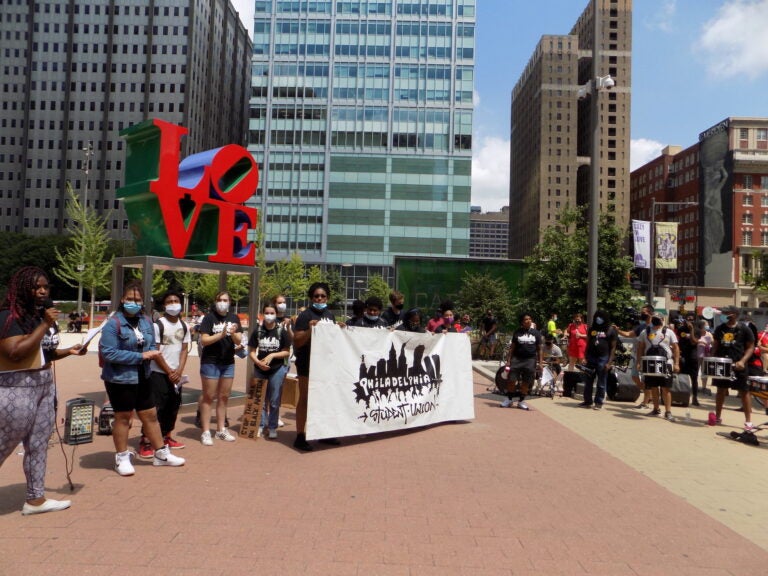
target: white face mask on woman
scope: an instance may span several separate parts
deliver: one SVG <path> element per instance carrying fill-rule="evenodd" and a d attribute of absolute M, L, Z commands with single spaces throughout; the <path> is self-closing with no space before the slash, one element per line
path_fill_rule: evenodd
<path fill-rule="evenodd" d="M 229 302 L 223 301 L 218 301 L 220 302 L 216 302 L 215 306 L 216 310 L 220 315 L 224 315 L 228 313 L 230 305 Z"/>

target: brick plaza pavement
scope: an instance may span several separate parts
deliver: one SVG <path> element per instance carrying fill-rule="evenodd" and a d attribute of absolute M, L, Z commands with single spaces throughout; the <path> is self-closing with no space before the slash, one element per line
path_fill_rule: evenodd
<path fill-rule="evenodd" d="M 485 393 L 489 380 L 475 373 L 476 420 L 398 433 L 345 439 L 340 447 L 318 447 L 314 453 L 300 454 L 292 449 L 294 415 L 290 409 L 283 414 L 286 425 L 277 441 L 245 440 L 202 448 L 191 407 L 184 410 L 176 432 L 189 446 L 178 453 L 189 459 L 181 469 L 157 468 L 139 461 L 135 477 L 121 478 L 112 470 L 113 446 L 108 436 L 74 448 L 72 509 L 24 518 L 19 512 L 25 494 L 21 457 L 13 454 L 0 470 L 0 575 L 199 576 L 276 575 L 598 575 L 737 575 L 766 573 L 765 505 L 751 503 L 754 523 L 732 509 L 732 501 L 743 501 L 752 484 L 763 485 L 750 462 L 765 462 L 766 452 L 715 437 L 710 429 L 700 428 L 692 441 L 693 427 L 624 415 L 628 408 L 613 404 L 601 412 L 576 409 L 571 399 L 534 399 L 532 412 L 498 408 L 498 398 Z M 61 401 L 80 396 L 102 399 L 96 354 L 68 359 L 57 365 Z M 49 498 L 70 497 L 59 444 L 50 451 L 47 486 Z M 681 495 L 674 485 L 708 485 L 720 485 L 723 512 L 702 510 L 692 493 Z M 687 460 L 709 462 L 703 475 Z M 238 364 L 237 386 L 244 389 L 242 364 Z M 233 405 L 229 415 L 234 421 L 243 408 Z M 191 358 L 188 373 L 196 374 L 197 358 Z M 63 447 L 71 461 L 74 447 Z M 753 528 L 764 533 L 744 537 Z M 138 425 L 131 432 L 135 446 Z"/>

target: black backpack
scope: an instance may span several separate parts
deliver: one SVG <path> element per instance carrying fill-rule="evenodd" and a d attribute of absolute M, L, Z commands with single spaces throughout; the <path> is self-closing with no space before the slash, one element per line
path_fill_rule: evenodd
<path fill-rule="evenodd" d="M 645 356 L 660 356 L 669 359 L 668 354 L 666 350 L 659 344 L 653 344 L 645 350 Z M 661 333 L 661 338 L 660 342 L 664 340 L 666 336 L 667 327 L 663 326 Z M 651 328 L 649 325 L 646 329 L 646 338 L 650 341 Z"/>

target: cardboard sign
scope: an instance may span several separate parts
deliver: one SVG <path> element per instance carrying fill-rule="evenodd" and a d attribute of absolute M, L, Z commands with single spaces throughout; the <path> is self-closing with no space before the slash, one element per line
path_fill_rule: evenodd
<path fill-rule="evenodd" d="M 285 406 L 295 408 L 298 403 L 299 398 L 298 379 L 295 375 L 287 375 L 284 380 L 281 398 L 281 406 Z"/>
<path fill-rule="evenodd" d="M 240 432 L 241 437 L 257 440 L 259 424 L 267 390 L 268 380 L 253 378 L 250 384 L 246 397 Z"/>

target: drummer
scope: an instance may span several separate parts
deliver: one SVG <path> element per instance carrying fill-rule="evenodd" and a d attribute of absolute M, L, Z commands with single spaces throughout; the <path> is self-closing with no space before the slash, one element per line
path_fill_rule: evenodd
<path fill-rule="evenodd" d="M 650 325 L 638 336 L 636 361 L 638 370 L 642 371 L 642 358 L 650 356 L 664 356 L 668 367 L 667 373 L 658 375 L 644 374 L 645 387 L 647 391 L 650 387 L 653 406 L 653 410 L 647 414 L 651 416 L 660 416 L 660 389 L 665 408 L 664 418 L 671 422 L 675 421 L 671 411 L 671 394 L 672 372 L 678 373 L 680 355 L 677 336 L 672 329 L 664 326 L 663 318 L 657 313 L 652 316 Z"/>
<path fill-rule="evenodd" d="M 726 320 L 716 327 L 714 334 L 714 340 L 713 357 L 728 358 L 732 360 L 733 379 L 723 379 L 713 378 L 713 383 L 717 389 L 716 398 L 716 423 L 720 425 L 722 409 L 729 389 L 735 389 L 742 403 L 745 418 L 744 431 L 751 431 L 755 429 L 751 421 L 751 399 L 748 387 L 748 372 L 747 365 L 754 351 L 755 339 L 751 329 L 745 324 L 738 322 L 740 309 L 735 306 L 726 306 L 721 311 Z"/>

